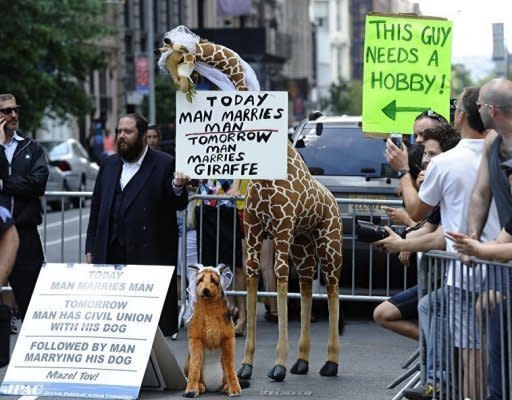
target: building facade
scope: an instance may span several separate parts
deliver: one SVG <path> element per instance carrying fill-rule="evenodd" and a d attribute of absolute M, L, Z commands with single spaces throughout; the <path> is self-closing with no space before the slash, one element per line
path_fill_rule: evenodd
<path fill-rule="evenodd" d="M 365 18 L 368 13 L 373 12 L 393 14 L 400 13 L 412 13 L 420 15 L 420 11 L 418 3 L 411 2 L 407 0 L 351 0 L 350 5 L 351 43 L 350 54 L 351 74 L 350 76 L 352 80 L 357 80 L 361 81 L 363 78 L 363 67 L 364 59 L 363 54 L 365 31 Z"/>

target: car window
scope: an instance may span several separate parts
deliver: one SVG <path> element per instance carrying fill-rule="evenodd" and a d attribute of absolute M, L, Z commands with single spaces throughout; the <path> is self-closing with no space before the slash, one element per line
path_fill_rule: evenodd
<path fill-rule="evenodd" d="M 308 124 L 298 136 L 295 146 L 314 175 L 340 176 L 389 176 L 389 166 L 384 155 L 385 149 L 385 140 L 365 137 L 360 128 L 323 123 L 319 129 L 316 124 Z"/>
<path fill-rule="evenodd" d="M 50 149 L 49 153 L 49 157 L 53 159 L 59 158 L 65 156 L 68 152 L 68 148 L 67 143 L 64 142 L 62 143 L 57 144 Z"/>
<path fill-rule="evenodd" d="M 89 158 L 89 156 L 83 147 L 77 143 L 73 143 L 73 146 L 72 144 L 75 153 L 80 157 L 87 159 Z"/>

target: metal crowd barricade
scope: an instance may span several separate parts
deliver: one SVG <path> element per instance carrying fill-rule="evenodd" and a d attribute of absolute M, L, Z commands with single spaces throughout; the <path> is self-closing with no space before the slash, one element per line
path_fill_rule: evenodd
<path fill-rule="evenodd" d="M 340 298 L 346 300 L 376 302 L 386 300 L 389 296 L 415 284 L 414 269 L 404 267 L 399 264 L 396 257 L 375 251 L 371 244 L 358 242 L 354 234 L 357 219 L 362 218 L 373 222 L 390 224 L 385 213 L 378 209 L 383 205 L 400 206 L 402 201 L 385 200 L 341 199 L 337 199 L 340 208 L 344 226 L 344 255 L 341 282 Z M 82 262 L 84 258 L 84 244 L 88 215 L 86 203 L 92 196 L 92 192 L 46 192 L 43 198 L 44 218 L 40 231 L 49 262 Z M 194 242 L 194 234 L 188 231 L 186 235 L 181 235 L 180 242 L 179 265 L 187 265 L 190 261 L 197 262 L 197 257 L 194 261 L 194 254 L 187 260 L 188 247 Z M 203 200 L 243 200 L 243 197 L 236 197 L 213 195 L 190 195 L 189 202 L 193 205 L 197 203 L 199 215 L 202 211 Z M 78 210 L 73 210 L 73 219 L 78 222 L 76 228 L 68 228 L 69 217 L 65 210 L 70 198 L 80 198 Z M 327 295 L 320 279 L 314 281 L 313 299 L 326 299 Z M 60 214 L 47 214 L 47 203 L 60 201 Z M 230 296 L 246 296 L 246 289 L 238 289 L 234 286 L 226 292 Z M 186 282 L 184 278 L 181 282 L 181 291 L 182 305 L 186 300 Z M 277 297 L 276 291 L 260 290 L 258 296 Z M 186 221 L 193 207 L 189 207 L 178 215 Z M 60 230 L 57 238 L 49 239 L 49 228 Z M 76 240 L 76 254 L 70 255 L 70 248 L 69 244 L 70 240 Z M 268 270 L 273 258 L 269 256 L 263 263 L 262 267 Z M 296 291 L 290 291 L 289 298 L 299 298 L 301 294 Z M 202 243 L 197 243 L 197 255 L 201 260 Z M 222 238 L 218 232 L 217 255 L 218 260 L 219 242 Z M 217 213 L 217 227 L 219 226 L 220 212 Z M 269 278 L 264 283 L 265 288 L 269 287 Z M 186 232 L 186 223 L 180 229 Z M 58 245 L 60 251 L 55 251 Z M 236 282 L 236 268 L 234 272 Z M 233 213 L 238 212 L 232 208 Z M 233 230 L 237 227 L 234 223 Z M 202 229 L 200 225 L 197 229 Z"/>
<path fill-rule="evenodd" d="M 371 301 L 375 302 L 387 300 L 390 295 L 397 293 L 416 283 L 414 266 L 408 273 L 408 268 L 402 266 L 398 261 L 397 256 L 377 252 L 371 244 L 358 242 L 354 234 L 357 219 L 362 218 L 378 223 L 391 224 L 384 212 L 378 209 L 383 205 L 394 206 L 402 206 L 402 201 L 394 200 L 337 199 L 345 226 L 343 238 L 344 244 L 344 254 L 340 295 L 340 299 L 356 301 Z M 188 201 L 196 204 L 199 215 L 203 212 L 203 201 L 208 200 L 243 200 L 243 197 L 235 197 L 216 195 L 191 195 Z M 190 263 L 191 254 L 187 254 L 187 235 L 181 235 L 180 244 L 179 264 L 187 266 L 187 255 Z M 325 290 L 318 279 L 314 281 L 313 294 L 313 299 L 328 299 Z M 225 293 L 230 296 L 243 296 L 247 294 L 245 289 L 237 289 L 234 285 Z M 219 245 L 222 237 L 218 229 L 220 216 L 220 210 L 217 206 L 217 235 L 216 252 L 218 261 Z M 186 281 L 181 279 L 181 293 L 182 305 L 186 305 Z M 277 292 L 262 290 L 257 292 L 259 297 L 277 297 Z M 186 221 L 194 208 L 193 205 L 182 212 L 181 218 Z M 202 243 L 197 243 L 197 260 L 201 260 Z M 291 291 L 287 294 L 289 298 L 300 298 L 300 292 Z M 269 257 L 263 261 L 262 268 L 269 268 Z M 347 270 L 346 275 L 350 278 L 350 282 L 343 282 L 344 275 Z M 264 282 L 264 287 L 268 288 L 269 281 Z M 196 229 L 200 231 L 202 227 L 197 225 Z M 238 271 L 234 268 L 235 279 Z M 234 214 L 237 208 L 232 208 Z M 365 208 L 363 213 L 360 208 Z"/>
<path fill-rule="evenodd" d="M 512 265 L 474 259 L 471 266 L 462 265 L 456 254 L 437 251 L 431 251 L 424 255 L 418 267 L 420 303 L 418 307 L 420 314 L 420 347 L 422 363 L 421 372 L 421 385 L 425 388 L 430 385 L 433 399 L 486 399 L 491 392 L 495 399 L 511 399 L 512 365 L 511 351 L 512 347 L 512 311 L 510 291 L 512 272 Z"/>
<path fill-rule="evenodd" d="M 84 250 L 83 246 L 85 239 L 84 229 L 86 228 L 88 221 L 88 211 L 86 211 L 86 200 L 92 199 L 92 192 L 54 191 L 47 191 L 42 198 L 43 212 L 43 222 L 39 229 L 43 244 L 47 260 L 51 262 L 82 262 L 84 257 Z M 72 221 L 78 221 L 76 229 L 70 230 L 66 228 L 69 218 L 66 217 L 66 211 L 71 208 L 71 199 L 79 198 L 77 209 L 73 211 Z M 66 248 L 65 244 L 72 239 L 77 241 L 77 253 L 71 257 L 65 253 Z M 58 228 L 59 230 L 58 238 L 54 239 L 50 238 L 49 229 Z M 51 203 L 53 209 L 58 208 L 60 214 L 53 213 L 49 214 L 48 211 Z M 59 246 L 59 254 L 57 255 L 55 251 L 50 251 L 50 247 Z"/>

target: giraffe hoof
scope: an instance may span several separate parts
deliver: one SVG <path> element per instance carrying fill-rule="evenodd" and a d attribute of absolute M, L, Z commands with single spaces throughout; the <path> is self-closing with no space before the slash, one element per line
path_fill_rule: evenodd
<path fill-rule="evenodd" d="M 276 365 L 268 372 L 267 376 L 272 379 L 279 382 L 284 380 L 286 376 L 286 369 L 284 366 L 280 365 Z"/>
<path fill-rule="evenodd" d="M 320 371 L 320 375 L 323 376 L 337 376 L 338 372 L 338 364 L 331 361 L 327 361 L 321 369 Z"/>
<path fill-rule="evenodd" d="M 252 375 L 252 369 L 253 369 L 252 365 L 244 363 L 243 363 L 237 372 L 237 375 L 239 379 L 250 379 Z"/>
<path fill-rule="evenodd" d="M 308 373 L 309 368 L 309 364 L 308 361 L 302 359 L 298 359 L 292 367 L 290 371 L 293 374 L 303 375 Z"/>

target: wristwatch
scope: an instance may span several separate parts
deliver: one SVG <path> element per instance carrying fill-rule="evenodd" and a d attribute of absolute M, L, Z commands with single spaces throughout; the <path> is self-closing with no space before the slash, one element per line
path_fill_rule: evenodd
<path fill-rule="evenodd" d="M 407 169 L 400 169 L 397 174 L 398 179 L 399 179 L 406 175 L 407 174 L 411 172 Z"/>

